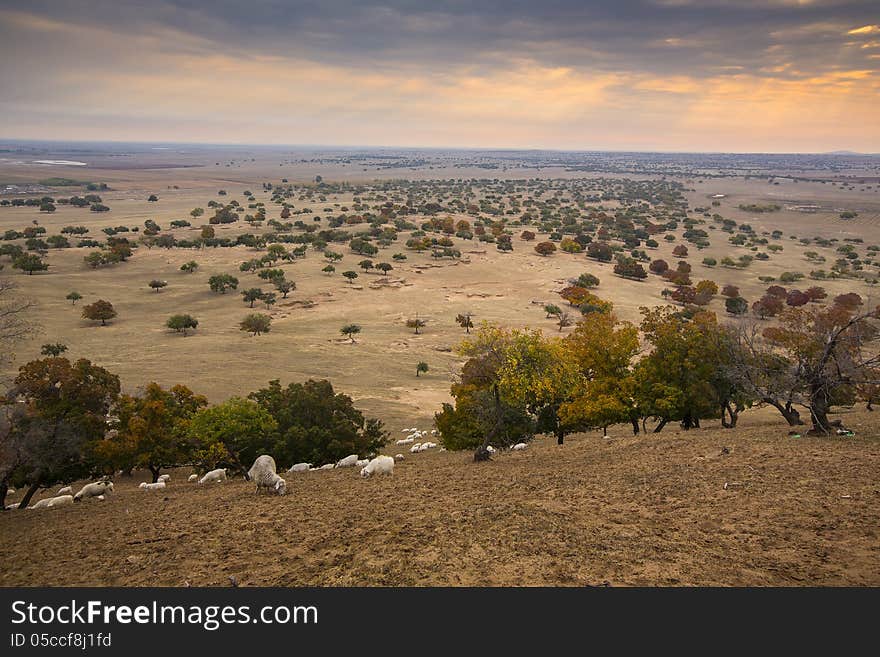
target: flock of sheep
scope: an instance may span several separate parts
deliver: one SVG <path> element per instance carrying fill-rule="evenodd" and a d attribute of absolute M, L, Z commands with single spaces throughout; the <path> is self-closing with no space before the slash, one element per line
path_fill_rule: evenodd
<path fill-rule="evenodd" d="M 309 463 L 297 463 L 287 470 L 288 474 L 348 467 L 360 467 L 360 475 L 366 478 L 382 474 L 392 475 L 395 463 L 404 460 L 404 454 L 397 454 L 393 457 L 383 455 L 362 459 L 355 453 L 335 462 L 316 467 Z M 71 486 L 62 487 L 53 497 L 45 498 L 27 508 L 31 509 L 52 508 L 82 501 L 93 497 L 100 501 L 104 500 L 106 495 L 113 492 L 113 483 L 106 479 L 86 484 L 73 496 Z M 286 495 L 286 480 L 278 475 L 274 459 L 269 455 L 260 455 L 247 474 L 247 479 L 255 484 L 257 493 L 264 492 L 280 495 Z M 439 447 L 436 442 L 422 441 L 430 432 L 414 428 L 402 430 L 408 437 L 395 441 L 398 446 L 411 445 L 409 452 L 414 454 Z M 219 468 L 208 472 L 201 477 L 196 474 L 189 475 L 188 482 L 202 485 L 227 481 L 227 469 Z M 147 491 L 164 490 L 172 477 L 167 474 L 162 474 L 155 483 L 142 482 L 138 488 Z M 526 448 L 526 443 L 518 443 L 511 449 L 521 450 Z M 17 503 L 5 507 L 9 509 L 19 508 Z M 498 451 L 490 445 L 487 449 L 492 453 Z M 436 436 L 438 431 L 432 430 L 429 435 Z"/>

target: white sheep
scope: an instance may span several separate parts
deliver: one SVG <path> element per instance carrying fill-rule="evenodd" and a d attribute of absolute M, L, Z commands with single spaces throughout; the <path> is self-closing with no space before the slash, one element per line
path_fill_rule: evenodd
<path fill-rule="evenodd" d="M 53 498 L 44 498 L 35 503 L 27 508 L 34 509 L 47 508 Z"/>
<path fill-rule="evenodd" d="M 432 449 L 437 447 L 437 444 L 433 442 L 424 442 L 426 443 L 422 443 L 421 451 L 424 451 L 428 449 Z"/>
<path fill-rule="evenodd" d="M 72 495 L 72 487 L 70 486 L 66 486 L 62 488 L 56 493 L 56 496 L 65 495 Z"/>
<path fill-rule="evenodd" d="M 433 436 L 437 436 L 438 435 L 438 431 L 436 429 L 432 429 L 431 431 L 431 435 Z"/>
<path fill-rule="evenodd" d="M 286 495 L 286 481 L 277 474 L 275 460 L 269 455 L 260 455 L 255 461 L 248 473 L 248 478 L 256 484 L 256 492 L 259 493 L 264 489 L 275 492 L 279 495 Z"/>
<path fill-rule="evenodd" d="M 188 482 L 196 482 L 199 480 L 199 476 L 196 474 L 191 474 L 188 478 Z"/>
<path fill-rule="evenodd" d="M 512 449 L 517 451 L 521 450 L 525 450 L 527 448 L 527 444 L 523 442 L 515 444 L 512 448 Z"/>
<path fill-rule="evenodd" d="M 149 491 L 166 489 L 166 485 L 165 481 L 159 481 L 155 483 L 142 482 L 139 487 L 140 488 Z"/>
<path fill-rule="evenodd" d="M 397 462 L 405 460 L 405 456 L 402 454 L 397 454 L 394 456 L 394 460 Z"/>
<path fill-rule="evenodd" d="M 74 497 L 74 502 L 80 502 L 86 499 L 100 495 L 113 492 L 113 483 L 108 481 L 101 481 L 97 482 L 93 482 L 85 485 L 78 491 Z"/>
<path fill-rule="evenodd" d="M 414 443 L 410 449 L 411 454 L 412 453 L 418 453 L 421 449 L 421 443 Z"/>
<path fill-rule="evenodd" d="M 311 464 L 303 462 L 304 463 L 297 463 L 287 470 L 288 473 L 303 472 L 307 471 L 311 468 Z"/>
<path fill-rule="evenodd" d="M 66 505 L 74 503 L 74 499 L 73 495 L 67 494 L 63 494 L 49 499 L 48 508 L 52 508 Z"/>
<path fill-rule="evenodd" d="M 388 456 L 380 455 L 371 460 L 360 472 L 362 477 L 369 477 L 373 475 L 384 474 L 392 475 L 395 463 L 394 459 Z"/>
<path fill-rule="evenodd" d="M 340 460 L 336 463 L 336 467 L 352 467 L 357 463 L 359 459 L 357 454 L 352 454 L 347 456 Z"/>
<path fill-rule="evenodd" d="M 364 459 L 359 459 L 355 464 L 356 467 L 363 467 L 367 465 L 370 461 L 370 460 L 371 459 L 368 458 Z"/>
<path fill-rule="evenodd" d="M 414 443 L 415 439 L 413 438 L 405 438 L 407 439 L 403 439 L 396 441 L 396 445 L 401 446 Z"/>
<path fill-rule="evenodd" d="M 227 475 L 226 470 L 222 468 L 218 468 L 208 472 L 197 482 L 200 484 L 215 483 L 219 483 L 227 480 Z"/>
<path fill-rule="evenodd" d="M 105 496 L 104 495 L 100 495 L 95 498 L 95 499 L 99 501 L 103 501 L 105 500 Z"/>
<path fill-rule="evenodd" d="M 316 469 L 320 470 L 324 470 L 333 469 L 336 467 L 336 464 L 330 463 L 323 465 Z"/>
<path fill-rule="evenodd" d="M 497 452 L 496 447 L 495 449 L 492 445 L 488 445 L 486 449 L 488 453 L 493 454 Z"/>
<path fill-rule="evenodd" d="M 158 477 L 157 481 L 162 482 L 166 482 L 170 481 L 172 475 L 168 474 L 163 474 Z"/>

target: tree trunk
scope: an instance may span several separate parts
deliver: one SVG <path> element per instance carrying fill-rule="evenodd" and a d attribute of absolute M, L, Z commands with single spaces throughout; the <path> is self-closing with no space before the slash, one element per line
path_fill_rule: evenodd
<path fill-rule="evenodd" d="M 37 492 L 40 487 L 41 486 L 37 483 L 30 485 L 25 495 L 21 501 L 18 508 L 21 509 L 25 509 L 27 508 L 32 497 Z"/>
<path fill-rule="evenodd" d="M 8 485 L 5 481 L 0 484 L 0 511 L 5 510 L 5 499 L 8 492 Z"/>
<path fill-rule="evenodd" d="M 638 419 L 636 418 L 631 418 L 631 422 L 633 430 L 633 435 L 638 435 L 639 433 L 639 426 Z"/>
<path fill-rule="evenodd" d="M 557 445 L 562 445 L 564 444 L 564 440 L 565 434 L 563 430 L 558 428 L 557 429 L 555 433 L 557 440 Z"/>
<path fill-rule="evenodd" d="M 731 405 L 729 401 L 725 401 L 721 408 L 721 422 L 723 428 L 735 428 L 738 420 L 738 415 L 741 409 L 738 404 Z M 729 415 L 729 421 L 727 418 Z"/>
<path fill-rule="evenodd" d="M 805 423 L 800 419 L 800 415 L 798 411 L 792 407 L 790 402 L 783 405 L 779 402 L 773 399 L 766 398 L 761 400 L 777 409 L 784 417 L 790 426 L 799 426 Z"/>
<path fill-rule="evenodd" d="M 491 460 L 491 456 L 487 449 L 491 441 L 500 431 L 502 424 L 502 410 L 500 396 L 500 392 L 496 383 L 493 387 L 493 393 L 495 402 L 496 420 L 495 424 L 492 429 L 488 432 L 482 443 L 474 453 L 474 461 L 479 462 Z"/>
<path fill-rule="evenodd" d="M 874 410 L 872 406 L 873 400 L 872 398 L 868 398 L 866 402 L 866 410 L 868 411 L 872 411 Z"/>
<path fill-rule="evenodd" d="M 657 426 L 654 428 L 653 433 L 660 433 L 667 423 L 669 421 L 665 418 L 661 418 L 661 419 Z"/>
<path fill-rule="evenodd" d="M 160 475 L 161 468 L 159 466 L 149 465 L 148 464 L 148 468 L 152 475 L 152 483 L 156 483 Z"/>

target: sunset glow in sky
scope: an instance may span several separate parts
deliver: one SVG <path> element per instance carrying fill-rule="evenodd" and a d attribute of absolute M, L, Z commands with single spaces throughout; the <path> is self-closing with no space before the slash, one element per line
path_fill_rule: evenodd
<path fill-rule="evenodd" d="M 80 0 L 0 0 L 0 138 L 189 142 L 696 151 L 820 152 L 841 149 L 880 153 L 880 9 L 876 0 L 657 0 L 437 2 L 291 2 L 279 0 Z"/>

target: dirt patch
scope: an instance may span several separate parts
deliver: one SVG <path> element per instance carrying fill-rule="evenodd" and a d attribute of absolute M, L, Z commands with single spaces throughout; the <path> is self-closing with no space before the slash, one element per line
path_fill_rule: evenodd
<path fill-rule="evenodd" d="M 117 480 L 117 493 L 107 500 L 42 511 L 13 511 L 0 514 L 0 585 L 112 585 L 135 586 L 228 585 L 232 575 L 243 585 L 575 585 L 844 585 L 880 585 L 880 440 L 872 414 L 850 414 L 845 421 L 859 432 L 855 438 L 795 439 L 773 418 L 744 419 L 755 424 L 733 431 L 711 429 L 632 438 L 621 428 L 606 439 L 596 434 L 571 437 L 562 448 L 547 438 L 536 441 L 527 451 L 498 454 L 492 463 L 474 464 L 464 453 L 407 454 L 392 477 L 362 480 L 352 468 L 286 476 L 290 494 L 282 498 L 255 495 L 250 484 L 237 480 L 204 488 L 186 482 L 187 471 L 175 471 L 169 489 L 154 495 L 135 488 L 142 478 Z"/>

